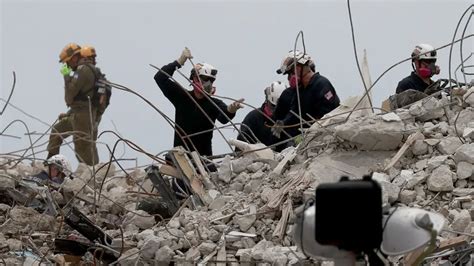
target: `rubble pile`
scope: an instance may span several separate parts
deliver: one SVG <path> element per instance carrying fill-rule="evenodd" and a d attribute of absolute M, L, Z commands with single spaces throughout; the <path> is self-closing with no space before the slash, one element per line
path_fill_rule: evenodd
<path fill-rule="evenodd" d="M 190 182 L 196 194 L 191 198 L 179 201 L 178 209 L 172 216 L 142 205 L 145 200 L 168 201 L 161 190 L 158 196 L 148 169 L 136 169 L 128 174 L 100 165 L 95 167 L 98 171 L 94 179 L 91 168 L 80 165 L 73 180 L 66 180 L 55 200 L 59 206 L 72 205 L 101 229 L 112 240 L 108 244 L 120 265 L 138 265 L 202 263 L 225 265 L 219 263 L 265 263 L 269 265 L 293 265 L 311 260 L 296 248 L 292 235 L 294 209 L 315 195 L 317 185 L 324 182 L 337 182 L 342 175 L 357 178 L 373 172 L 373 178 L 382 186 L 384 204 L 423 208 L 444 215 L 447 221 L 445 229 L 440 235 L 440 241 L 452 239 L 458 236 L 457 232 L 473 234 L 474 155 L 474 106 L 469 106 L 467 101 L 462 106 L 445 98 L 438 99 L 430 97 L 405 108 L 382 114 L 362 116 L 356 112 L 346 121 L 337 117 L 326 120 L 326 126 L 316 123 L 306 131 L 303 141 L 295 148 L 288 148 L 279 154 L 263 155 L 250 152 L 237 158 L 227 156 L 218 162 L 218 172 L 203 174 Z M 87 241 L 79 232 L 64 222 L 64 213 L 53 216 L 35 211 L 34 207 L 10 201 L 0 205 L 0 241 L 0 253 L 9 266 L 35 256 L 53 262 L 60 262 L 68 259 L 55 249 L 54 239 L 59 237 Z M 0 159 L 0 192 L 14 188 L 21 179 L 41 170 L 43 165 L 23 162 L 12 168 L 15 163 Z M 94 254 L 88 253 L 79 257 L 82 261 L 94 260 Z M 177 167 L 181 174 L 196 170 Z M 25 250 L 31 251 L 31 256 L 15 253 Z"/>

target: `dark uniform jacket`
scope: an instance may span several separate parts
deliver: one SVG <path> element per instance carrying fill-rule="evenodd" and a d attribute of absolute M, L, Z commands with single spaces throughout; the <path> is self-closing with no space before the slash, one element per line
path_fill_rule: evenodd
<path fill-rule="evenodd" d="M 180 133 L 183 135 L 196 133 L 207 130 L 213 129 L 216 119 L 220 122 L 224 124 L 229 121 L 207 98 L 199 99 L 194 95 L 193 91 L 186 91 L 175 82 L 168 78 L 168 76 L 159 70 L 154 77 L 157 84 L 164 94 L 175 107 L 175 123 L 185 131 Z M 193 143 L 197 150 L 201 155 L 212 156 L 212 142 L 213 132 L 211 131 L 190 137 L 189 139 L 185 138 L 185 142 L 189 147 L 190 150 L 194 150 Z M 176 69 L 182 66 L 176 61 L 162 67 L 162 71 L 172 76 Z M 211 97 L 212 101 L 231 119 L 235 116 L 235 113 L 228 113 L 226 104 L 220 100 Z M 175 130 L 174 141 L 174 146 L 181 146 L 186 147 Z M 211 123 L 190 98 L 190 95 L 207 114 L 213 122 Z"/>
<path fill-rule="evenodd" d="M 397 94 L 410 89 L 416 90 L 422 92 L 426 91 L 425 90 L 430 84 L 425 83 L 415 72 L 412 72 L 409 76 L 400 81 L 397 86 L 396 91 Z"/>
<path fill-rule="evenodd" d="M 265 125 L 266 124 L 270 126 L 273 124 L 269 118 L 263 114 L 264 107 L 265 103 L 257 110 L 253 110 L 247 114 L 242 123 L 240 128 L 241 132 L 236 139 L 243 141 L 247 141 L 243 136 L 247 138 L 251 144 L 260 143 L 260 142 L 268 146 L 274 143 L 274 137 L 271 132 L 271 128 Z"/>
<path fill-rule="evenodd" d="M 308 121 L 312 120 L 311 117 L 318 119 L 339 106 L 340 100 L 334 88 L 328 79 L 316 72 L 311 79 L 307 87 L 301 88 L 299 90 L 302 118 Z M 283 120 L 285 125 L 292 125 L 299 124 L 300 119 L 289 112 Z M 291 109 L 294 113 L 299 114 L 298 101 L 295 95 L 291 105 Z"/>

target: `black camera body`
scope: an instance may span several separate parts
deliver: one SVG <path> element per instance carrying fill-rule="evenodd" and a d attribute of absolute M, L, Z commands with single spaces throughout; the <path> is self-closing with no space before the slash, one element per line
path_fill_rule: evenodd
<path fill-rule="evenodd" d="M 336 246 L 342 249 L 355 252 L 361 252 L 376 249 L 380 247 L 382 240 L 383 227 L 382 226 L 382 193 L 380 185 L 369 176 L 364 176 L 363 180 L 351 180 L 347 177 L 343 176 L 338 183 L 328 183 L 320 184 L 316 190 L 316 215 L 315 230 L 316 240 L 319 244 Z"/>

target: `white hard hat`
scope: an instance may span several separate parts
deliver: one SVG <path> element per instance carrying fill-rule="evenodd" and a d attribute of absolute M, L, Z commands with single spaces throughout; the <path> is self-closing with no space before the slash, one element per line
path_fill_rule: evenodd
<path fill-rule="evenodd" d="M 308 63 L 308 62 L 312 61 L 311 57 L 307 54 L 303 53 L 302 51 L 296 50 L 294 51 L 292 50 L 288 52 L 288 53 L 284 58 L 279 69 L 276 70 L 277 74 L 285 74 L 289 71 L 294 67 L 294 62 L 296 58 L 296 62 L 303 65 Z"/>
<path fill-rule="evenodd" d="M 269 87 L 265 88 L 265 92 L 266 100 L 271 103 L 271 104 L 276 105 L 279 98 L 282 93 L 287 87 L 288 86 L 284 83 L 280 81 L 274 81 Z"/>
<path fill-rule="evenodd" d="M 46 161 L 47 165 L 54 165 L 63 173 L 67 176 L 71 174 L 72 173 L 72 169 L 69 162 L 65 156 L 61 154 L 58 154 L 51 157 Z"/>
<path fill-rule="evenodd" d="M 214 80 L 216 79 L 217 72 L 218 72 L 216 68 L 213 66 L 209 64 L 205 63 L 198 63 L 195 68 L 191 70 L 191 76 L 193 76 L 196 72 L 197 70 L 197 74 L 200 76 L 203 76 L 211 78 Z"/>
<path fill-rule="evenodd" d="M 411 55 L 413 61 L 414 60 L 436 60 L 437 58 L 437 52 L 434 48 L 434 47 L 428 44 L 417 44 Z"/>
<path fill-rule="evenodd" d="M 431 233 L 428 227 L 431 223 L 432 230 L 434 230 L 439 234 L 444 226 L 445 220 L 443 216 L 437 213 L 429 212 L 423 209 L 403 207 L 393 210 L 392 214 L 387 217 L 384 222 L 385 226 L 383 233 L 383 240 L 381 245 L 381 249 L 386 255 L 395 256 L 408 253 L 419 248 L 429 242 L 431 238 Z"/>

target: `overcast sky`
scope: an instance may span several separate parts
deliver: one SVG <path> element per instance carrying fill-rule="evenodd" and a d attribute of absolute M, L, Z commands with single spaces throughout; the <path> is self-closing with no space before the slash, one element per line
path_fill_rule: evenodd
<path fill-rule="evenodd" d="M 237 98 L 245 98 L 247 103 L 259 107 L 263 101 L 263 89 L 273 81 L 286 79 L 275 73 L 284 55 L 293 48 L 297 32 L 303 29 L 307 53 L 314 58 L 317 70 L 332 82 L 342 100 L 352 95 L 359 94 L 364 90 L 355 63 L 346 1 L 101 1 L 11 1 L 1 0 L 1 76 L 2 98 L 6 99 L 10 91 L 13 71 L 17 73 L 17 86 L 10 102 L 48 123 L 52 123 L 59 113 L 67 111 L 64 101 L 63 80 L 59 71 L 58 55 L 66 43 L 74 42 L 96 46 L 99 65 L 110 81 L 128 86 L 143 95 L 169 116 L 174 118 L 174 109 L 158 88 L 153 79 L 155 72 L 148 64 L 154 64 L 160 67 L 176 59 L 185 46 L 189 47 L 197 62 L 206 62 L 218 67 L 217 94 Z M 359 57 L 367 50 L 372 81 L 393 64 L 409 56 L 416 43 L 429 43 L 436 47 L 450 42 L 459 18 L 472 2 L 460 0 L 438 1 L 352 1 L 351 5 Z M 119 133 L 153 154 L 172 147 L 173 131 L 161 116 L 134 95 L 115 90 L 99 130 L 114 130 L 114 123 Z M 373 91 L 374 102 L 379 106 L 382 100 L 393 94 L 398 81 L 411 73 L 410 63 L 403 63 L 384 76 Z M 4 133 L 22 137 L 18 139 L 0 136 L 0 152 L 4 153 L 27 147 L 29 142 L 23 126 L 17 123 Z M 44 132 L 48 127 L 28 117 L 10 106 L 0 118 L 1 130 L 12 120 L 21 119 L 28 124 L 30 131 Z M 440 77 L 447 78 L 449 48 L 439 52 Z M 214 154 L 229 152 L 229 148 L 216 131 L 213 143 Z M 147 164 L 150 160 L 126 147 L 125 158 L 139 158 L 139 164 Z M 473 38 L 464 41 L 464 57 L 473 52 Z M 460 64 L 459 47 L 456 45 L 453 54 L 453 69 Z M 251 109 L 247 107 L 238 111 L 234 122 L 240 122 Z M 98 139 L 112 146 L 117 138 L 109 134 Z M 99 144 L 101 162 L 108 159 L 107 149 Z M 76 165 L 76 160 L 68 147 L 63 147 L 62 151 Z M 235 137 L 238 133 L 228 128 L 224 132 L 227 137 Z M 182 70 L 188 75 L 191 66 L 188 62 Z M 120 145 L 116 155 L 122 155 L 124 149 Z M 472 26 L 467 29 L 467 34 L 472 34 Z M 46 152 L 37 156 L 45 158 Z"/>

